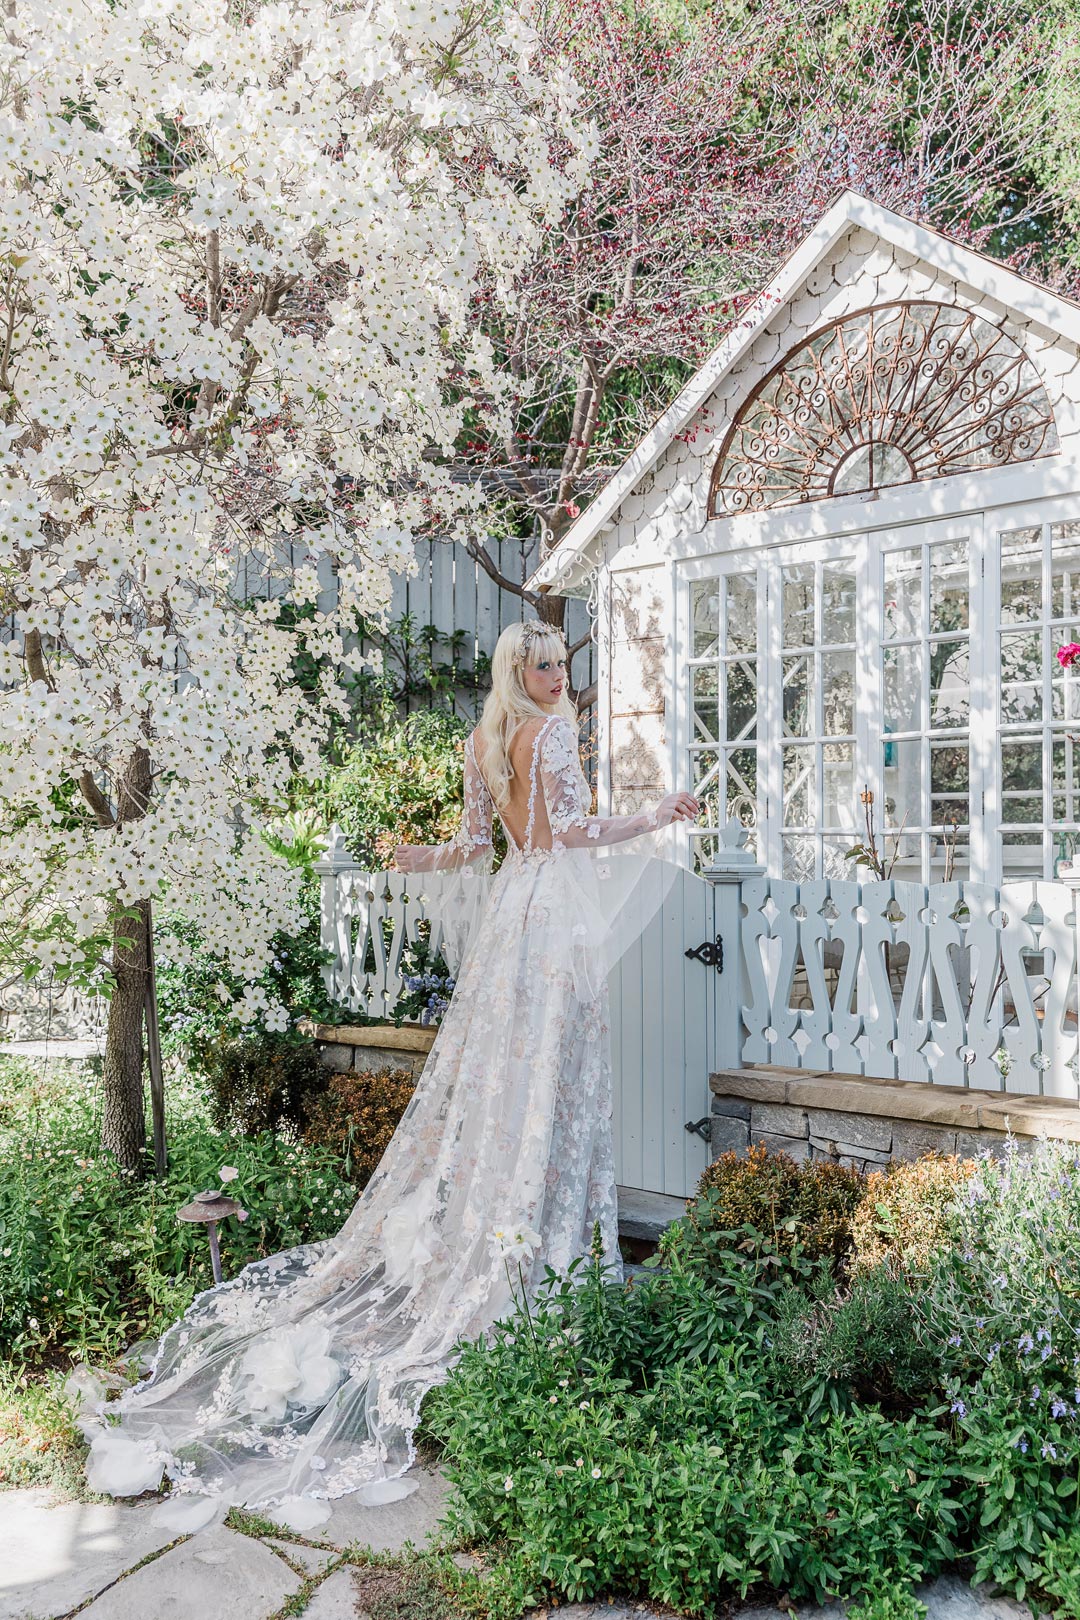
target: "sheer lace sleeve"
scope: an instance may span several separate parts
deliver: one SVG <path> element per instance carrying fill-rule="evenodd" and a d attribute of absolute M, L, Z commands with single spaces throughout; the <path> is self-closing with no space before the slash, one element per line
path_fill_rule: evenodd
<path fill-rule="evenodd" d="M 476 761 L 473 737 L 471 732 L 465 743 L 463 808 L 460 824 L 453 838 L 445 844 L 432 846 L 400 846 L 397 852 L 398 869 L 412 872 L 453 871 L 485 861 L 492 851 L 493 806 L 491 798 Z"/>
<path fill-rule="evenodd" d="M 559 716 L 543 733 L 540 748 L 540 774 L 553 842 L 569 849 L 618 843 L 658 828 L 659 820 L 655 810 L 625 816 L 599 817 L 586 815 L 587 787 L 580 766 L 577 738 L 569 721 Z"/>

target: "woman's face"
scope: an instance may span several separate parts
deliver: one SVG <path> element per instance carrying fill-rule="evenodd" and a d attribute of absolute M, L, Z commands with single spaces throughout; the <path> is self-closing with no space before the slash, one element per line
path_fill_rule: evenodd
<path fill-rule="evenodd" d="M 537 704 L 548 706 L 555 704 L 567 686 L 567 662 L 565 656 L 560 656 L 557 661 L 545 660 L 526 665 L 523 672 L 523 682 L 527 693 Z"/>

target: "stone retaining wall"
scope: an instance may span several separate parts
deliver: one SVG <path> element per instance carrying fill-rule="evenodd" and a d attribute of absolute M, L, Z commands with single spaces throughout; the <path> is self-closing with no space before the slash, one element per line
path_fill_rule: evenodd
<path fill-rule="evenodd" d="M 419 1026 L 329 1026 L 305 1022 L 299 1027 L 316 1041 L 321 1061 L 336 1073 L 352 1070 L 371 1072 L 405 1068 L 418 1076 L 423 1068 L 437 1032 L 436 1028 Z"/>
<path fill-rule="evenodd" d="M 1080 1142 L 1080 1106 L 1060 1099 L 1009 1095 L 958 1088 L 764 1067 L 727 1071 L 709 1077 L 713 1095 L 711 1145 L 714 1156 L 731 1151 L 744 1155 L 752 1144 L 761 1143 L 770 1151 L 784 1151 L 799 1162 L 826 1158 L 858 1169 L 871 1170 L 892 1162 L 912 1160 L 929 1151 L 971 1157 L 988 1150 L 1000 1152 L 1010 1131 L 1022 1145 L 1042 1135 Z"/>

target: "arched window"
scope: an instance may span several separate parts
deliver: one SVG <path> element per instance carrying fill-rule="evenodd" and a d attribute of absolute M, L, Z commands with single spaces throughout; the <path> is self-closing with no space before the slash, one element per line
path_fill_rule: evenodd
<path fill-rule="evenodd" d="M 999 327 L 963 307 L 926 302 L 896 302 L 845 316 L 816 332 L 791 352 L 761 381 L 742 406 L 725 439 L 713 475 L 708 506 L 711 518 L 781 506 L 1030 460 L 1057 451 L 1058 439 L 1049 400 L 1038 373 L 1023 351 Z"/>

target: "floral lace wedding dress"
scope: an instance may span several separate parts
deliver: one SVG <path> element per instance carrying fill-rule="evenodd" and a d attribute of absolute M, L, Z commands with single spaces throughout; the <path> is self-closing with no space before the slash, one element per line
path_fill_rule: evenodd
<path fill-rule="evenodd" d="M 456 988 L 415 1091 L 381 1163 L 337 1237 L 255 1262 L 234 1279 L 203 1293 L 160 1340 L 149 1376 L 103 1410 L 120 1420 L 93 1430 L 89 1474 L 93 1486 L 120 1496 L 156 1487 L 164 1470 L 179 1492 L 265 1509 L 293 1505 L 293 1523 L 318 1523 L 326 1499 L 357 1491 L 370 1503 L 405 1494 L 420 1399 L 451 1367 L 457 1341 L 483 1333 L 512 1306 L 506 1248 L 534 1293 L 549 1266 L 559 1273 L 589 1249 L 594 1221 L 600 1224 L 606 1261 L 619 1268 L 611 1131 L 612 1102 L 606 973 L 659 906 L 677 869 L 655 814 L 592 818 L 574 730 L 561 716 L 543 722 L 532 747 L 525 835 L 519 844 L 507 829 L 508 854 L 492 878 L 492 802 L 468 738 L 463 821 L 451 844 L 411 852 L 417 871 L 441 872 L 443 936 L 459 967 Z"/>

